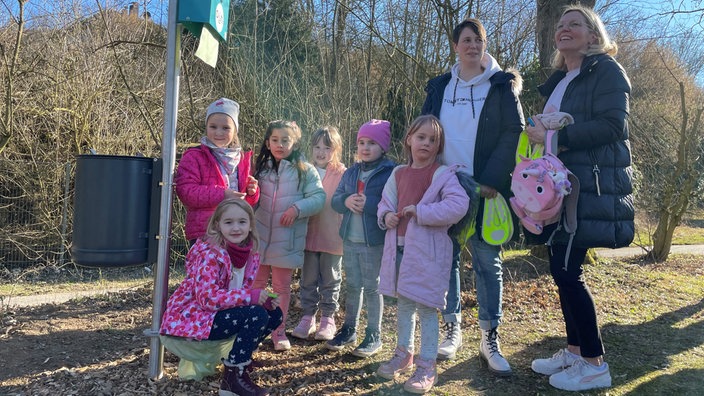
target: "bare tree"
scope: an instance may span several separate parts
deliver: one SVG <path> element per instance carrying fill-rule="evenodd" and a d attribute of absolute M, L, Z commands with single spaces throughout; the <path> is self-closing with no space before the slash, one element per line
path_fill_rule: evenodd
<path fill-rule="evenodd" d="M 12 18 L 16 25 L 14 41 L 11 48 L 7 48 L 4 44 L 0 43 L 0 56 L 2 56 L 2 64 L 4 79 L 4 88 L 5 94 L 3 100 L 4 110 L 0 119 L 0 153 L 3 152 L 13 135 L 14 131 L 15 118 L 14 113 L 15 103 L 13 99 L 15 78 L 20 74 L 19 68 L 20 50 L 23 38 L 25 21 L 24 15 L 26 0 L 18 0 L 19 10 L 16 18 Z M 10 32 L 3 32 L 3 34 Z"/>

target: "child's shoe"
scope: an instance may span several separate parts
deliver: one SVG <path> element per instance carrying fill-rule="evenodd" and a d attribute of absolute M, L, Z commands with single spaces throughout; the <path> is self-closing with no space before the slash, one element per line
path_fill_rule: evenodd
<path fill-rule="evenodd" d="M 379 377 L 391 380 L 395 380 L 399 375 L 410 371 L 414 369 L 413 358 L 413 353 L 410 352 L 405 348 L 401 346 L 397 346 L 393 357 L 388 361 L 381 364 L 376 372 Z"/>
<path fill-rule="evenodd" d="M 338 351 L 342 349 L 347 345 L 356 342 L 356 328 L 344 325 L 343 326 L 334 337 L 332 340 L 328 341 L 325 345 L 329 350 Z"/>
<path fill-rule="evenodd" d="M 365 337 L 361 344 L 351 352 L 354 356 L 361 357 L 369 357 L 375 354 L 381 350 L 382 346 L 380 335 L 378 331 L 370 331 L 368 328 L 365 332 Z"/>
<path fill-rule="evenodd" d="M 417 367 L 412 377 L 404 383 L 404 390 L 411 393 L 418 394 L 423 394 L 431 390 L 433 386 L 437 383 L 437 373 L 435 360 L 426 360 L 418 358 L 416 361 L 417 363 Z"/>
<path fill-rule="evenodd" d="M 332 340 L 336 333 L 337 329 L 334 318 L 332 317 L 323 316 L 321 318 L 320 325 L 315 335 L 315 340 Z"/>
<path fill-rule="evenodd" d="M 235 396 L 239 395 L 256 396 L 265 396 L 269 395 L 269 391 L 256 385 L 251 379 L 243 364 L 235 366 L 229 366 L 225 364 L 218 394 L 220 396 Z"/>
<path fill-rule="evenodd" d="M 548 382 L 554 387 L 562 390 L 571 391 L 581 391 L 599 388 L 611 387 L 611 378 L 608 364 L 604 362 L 600 367 L 595 366 L 587 362 L 583 359 L 578 359 L 572 366 L 558 373 L 551 375 Z"/>
<path fill-rule="evenodd" d="M 291 345 L 285 333 L 285 330 L 275 330 L 271 335 L 273 344 L 276 351 L 283 351 L 291 349 Z"/>
<path fill-rule="evenodd" d="M 315 316 L 311 315 L 304 315 L 300 322 L 292 332 L 291 335 L 294 337 L 302 339 L 308 339 L 310 335 L 312 335 L 315 331 L 316 323 Z"/>

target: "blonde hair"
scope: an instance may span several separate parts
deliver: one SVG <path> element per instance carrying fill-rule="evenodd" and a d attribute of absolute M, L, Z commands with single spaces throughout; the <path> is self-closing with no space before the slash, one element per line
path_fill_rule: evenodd
<path fill-rule="evenodd" d="M 607 54 L 614 57 L 618 51 L 618 47 L 616 43 L 611 40 L 599 15 L 590 8 L 580 5 L 568 5 L 561 15 L 560 19 L 566 14 L 570 12 L 578 12 L 583 15 L 587 25 L 587 28 L 593 32 L 597 39 L 597 42 L 590 45 L 584 53 L 585 57 L 598 54 Z M 565 70 L 565 59 L 558 49 L 553 53 L 552 66 L 556 69 L 561 70 Z"/>
<path fill-rule="evenodd" d="M 413 120 L 409 126 L 403 139 L 404 153 L 406 156 L 409 165 L 413 163 L 413 160 L 409 138 L 419 130 L 424 125 L 429 123 L 435 133 L 435 137 L 438 144 L 438 156 L 444 152 L 445 140 L 444 131 L 439 119 L 433 115 L 429 114 L 430 115 L 422 115 Z"/>
<path fill-rule="evenodd" d="M 253 208 L 245 200 L 238 198 L 230 198 L 224 200 L 219 203 L 214 212 L 210 218 L 207 226 L 205 238 L 207 242 L 217 246 L 224 247 L 225 245 L 225 239 L 219 227 L 219 223 L 224 213 L 232 206 L 236 206 L 244 210 L 249 217 L 251 229 L 247 238 L 244 242 L 248 244 L 250 240 L 252 243 L 252 251 L 256 251 L 258 249 L 259 239 L 256 229 L 256 222 Z"/>
<path fill-rule="evenodd" d="M 310 141 L 311 148 L 320 141 L 327 146 L 332 147 L 332 152 L 331 163 L 335 166 L 341 164 L 342 140 L 337 128 L 333 126 L 324 126 L 314 132 Z"/>

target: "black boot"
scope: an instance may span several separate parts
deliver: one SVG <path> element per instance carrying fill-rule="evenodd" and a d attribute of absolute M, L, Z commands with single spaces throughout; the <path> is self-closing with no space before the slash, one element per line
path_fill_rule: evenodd
<path fill-rule="evenodd" d="M 269 396 L 269 391 L 254 384 L 249 376 L 248 372 L 244 367 L 230 366 L 224 365 L 225 370 L 222 378 L 219 392 L 219 396 Z"/>

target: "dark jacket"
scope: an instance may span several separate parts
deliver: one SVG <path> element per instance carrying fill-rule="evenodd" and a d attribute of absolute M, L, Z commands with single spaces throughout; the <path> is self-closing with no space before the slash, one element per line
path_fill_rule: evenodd
<path fill-rule="evenodd" d="M 610 56 L 602 54 L 587 57 L 583 60 L 580 73 L 568 86 L 559 109 L 574 116 L 574 123 L 558 131 L 558 144 L 568 149 L 558 155 L 568 169 L 576 175 L 580 182 L 580 190 L 577 210 L 578 226 L 572 246 L 584 248 L 597 247 L 617 248 L 629 245 L 634 237 L 634 210 L 632 190 L 632 170 L 628 126 L 630 82 L 623 68 Z M 556 71 L 538 89 L 543 96 L 549 97 L 557 84 L 565 75 L 565 71 Z M 569 237 L 566 233 L 557 231 L 552 242 L 564 244 L 568 243 Z"/>
<path fill-rule="evenodd" d="M 491 86 L 480 115 L 473 161 L 474 173 L 474 178 L 477 183 L 493 187 L 502 194 L 507 201 L 512 195 L 510 189 L 510 175 L 515 165 L 515 156 L 518 138 L 524 126 L 524 121 L 522 109 L 518 96 L 523 82 L 517 73 L 499 71 L 490 78 Z M 429 80 L 426 87 L 427 96 L 421 112 L 425 114 L 432 114 L 439 118 L 444 92 L 451 78 L 451 72 Z M 477 233 L 482 223 L 483 213 L 483 198 L 480 203 L 477 218 Z"/>
<path fill-rule="evenodd" d="M 381 229 L 378 225 L 377 216 L 377 209 L 382 196 L 382 192 L 388 178 L 396 165 L 394 162 L 388 159 L 384 159 L 372 172 L 364 186 L 364 192 L 366 199 L 363 210 L 362 217 L 367 246 L 374 246 L 383 245 L 386 231 Z M 345 200 L 351 195 L 357 193 L 357 183 L 362 164 L 358 161 L 345 171 L 339 184 L 332 198 L 331 205 L 334 210 L 344 215 L 339 233 L 341 238 L 345 241 L 348 231 L 352 213 L 345 205 Z"/>

